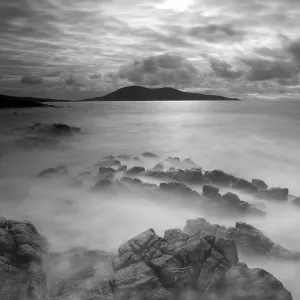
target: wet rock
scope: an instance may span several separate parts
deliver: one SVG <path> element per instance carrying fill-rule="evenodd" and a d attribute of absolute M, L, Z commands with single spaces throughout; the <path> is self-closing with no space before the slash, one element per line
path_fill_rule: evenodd
<path fill-rule="evenodd" d="M 127 165 L 122 165 L 116 170 L 119 172 L 126 172 L 128 168 L 127 169 Z"/>
<path fill-rule="evenodd" d="M 231 183 L 234 183 L 238 181 L 238 179 L 234 176 L 230 174 L 228 174 L 220 170 L 212 170 L 214 171 L 204 173 L 204 176 L 207 180 L 213 184 L 215 184 L 221 186 L 229 187 Z"/>
<path fill-rule="evenodd" d="M 228 271 L 225 276 L 224 280 L 224 284 L 225 288 L 223 291 L 222 299 L 226 300 L 237 299 L 258 299 L 262 300 L 266 299 L 283 300 L 292 300 L 292 294 L 286 290 L 280 281 L 279 281 L 274 277 L 266 271 L 262 269 L 250 269 L 243 267 L 235 266 Z"/>
<path fill-rule="evenodd" d="M 182 183 L 172 182 L 168 182 L 170 183 L 161 183 L 159 187 L 161 191 L 165 192 L 178 194 L 180 195 L 184 195 L 190 197 L 199 197 L 200 195 L 199 193 L 193 190 L 189 187 Z"/>
<path fill-rule="evenodd" d="M 99 174 L 102 175 L 114 175 L 116 172 L 116 170 L 112 168 L 108 167 L 100 167 L 99 170 Z"/>
<path fill-rule="evenodd" d="M 126 173 L 128 175 L 136 175 L 140 173 L 145 172 L 145 168 L 144 167 L 140 167 L 136 166 L 137 167 L 133 167 L 129 169 Z"/>
<path fill-rule="evenodd" d="M 221 195 L 219 193 L 219 189 L 215 187 L 207 185 L 204 185 L 203 188 L 203 195 L 206 197 L 217 200 L 221 200 Z"/>
<path fill-rule="evenodd" d="M 252 179 L 252 184 L 254 185 L 259 189 L 257 190 L 263 191 L 268 189 L 268 185 L 263 181 L 259 179 Z"/>
<path fill-rule="evenodd" d="M 108 179 L 103 179 L 105 180 L 101 180 L 96 183 L 94 187 L 94 190 L 106 190 L 110 188 L 111 186 L 112 188 L 113 183 Z"/>
<path fill-rule="evenodd" d="M 143 158 L 144 157 L 151 158 L 159 159 L 159 156 L 153 153 L 149 152 L 146 152 L 142 153 Z"/>
<path fill-rule="evenodd" d="M 231 185 L 233 189 L 241 190 L 245 192 L 252 193 L 256 193 L 258 192 L 258 188 L 253 184 L 243 179 L 239 179 Z"/>
<path fill-rule="evenodd" d="M 52 177 L 68 175 L 68 171 L 65 166 L 59 166 L 55 168 L 50 168 L 43 171 L 39 173 L 37 177 Z"/>
<path fill-rule="evenodd" d="M 229 205 L 237 209 L 242 211 L 246 211 L 248 209 L 249 205 L 247 202 L 241 201 L 239 197 L 236 194 L 229 192 L 222 196 L 222 201 L 228 205 Z"/>
<path fill-rule="evenodd" d="M 288 200 L 288 196 L 289 190 L 286 188 L 282 188 L 276 187 L 278 188 L 272 188 L 265 191 L 259 192 L 258 197 L 262 199 L 273 200 L 282 201 L 286 201 Z"/>
<path fill-rule="evenodd" d="M 300 253 L 286 249 L 272 241 L 267 237 L 260 231 L 253 226 L 242 222 L 238 222 L 235 227 L 229 227 L 227 233 L 227 237 L 235 241 L 238 247 L 242 251 L 247 254 L 254 255 L 258 255 L 271 257 L 276 259 L 291 260 L 300 260 Z"/>

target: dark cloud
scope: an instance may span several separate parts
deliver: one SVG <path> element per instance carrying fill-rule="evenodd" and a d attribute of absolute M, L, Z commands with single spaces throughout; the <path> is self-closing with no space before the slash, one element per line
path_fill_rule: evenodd
<path fill-rule="evenodd" d="M 243 71 L 239 70 L 234 70 L 232 65 L 231 65 L 227 62 L 226 61 L 215 58 L 210 58 L 209 61 L 210 61 L 210 65 L 215 74 L 219 77 L 231 79 L 235 79 L 242 76 L 243 75 Z"/>
<path fill-rule="evenodd" d="M 139 84 L 152 86 L 169 85 L 175 86 L 182 85 L 188 85 L 194 83 L 196 78 L 198 74 L 198 70 L 195 68 L 191 62 L 184 58 L 176 55 L 165 54 L 134 61 L 122 67 L 118 73 L 118 76 L 122 79 L 126 79 L 130 82 L 135 84 Z"/>
<path fill-rule="evenodd" d="M 21 83 L 26 84 L 42 84 L 43 81 L 42 77 L 34 75 L 24 75 L 21 79 Z"/>

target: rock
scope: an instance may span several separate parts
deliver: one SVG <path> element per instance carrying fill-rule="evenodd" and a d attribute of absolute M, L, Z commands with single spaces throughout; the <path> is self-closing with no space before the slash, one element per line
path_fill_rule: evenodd
<path fill-rule="evenodd" d="M 245 192 L 252 193 L 256 193 L 258 192 L 258 188 L 253 184 L 243 179 L 238 179 L 237 181 L 232 184 L 232 188 L 235 189 L 241 190 Z"/>
<path fill-rule="evenodd" d="M 129 169 L 126 173 L 128 175 L 135 175 L 140 173 L 145 172 L 145 168 L 144 167 L 140 167 L 136 166 L 137 167 L 133 167 Z"/>
<path fill-rule="evenodd" d="M 178 170 L 176 176 L 175 174 L 175 178 L 179 181 L 180 181 L 191 184 L 199 184 L 203 182 L 203 175 L 201 169 L 188 169 L 190 170 L 181 171 L 183 170 Z"/>
<path fill-rule="evenodd" d="M 207 185 L 204 185 L 203 188 L 203 194 L 204 196 L 212 199 L 219 200 L 221 199 L 221 195 L 219 193 L 219 189 L 215 187 Z"/>
<path fill-rule="evenodd" d="M 144 165 L 143 161 L 138 157 L 133 157 L 133 159 L 132 157 L 133 161 L 140 163 L 142 165 Z"/>
<path fill-rule="evenodd" d="M 61 176 L 68 175 L 68 171 L 65 166 L 59 166 L 55 168 L 49 168 L 41 172 L 36 176 L 38 177 L 48 177 Z"/>
<path fill-rule="evenodd" d="M 268 189 L 268 185 L 263 181 L 259 179 L 252 179 L 252 184 L 254 185 L 259 189 L 257 190 L 263 191 Z"/>
<path fill-rule="evenodd" d="M 238 181 L 238 179 L 232 175 L 226 173 L 220 170 L 212 170 L 214 171 L 204 173 L 204 176 L 207 180 L 213 184 L 215 184 L 221 186 L 229 187 L 231 183 L 234 183 Z"/>
<path fill-rule="evenodd" d="M 163 171 L 164 168 L 163 163 L 159 163 L 155 165 L 150 171 L 152 170 L 153 171 Z"/>
<path fill-rule="evenodd" d="M 183 160 L 183 164 L 190 165 L 194 167 L 197 167 L 197 164 L 189 158 Z"/>
<path fill-rule="evenodd" d="M 272 241 L 267 237 L 260 231 L 253 226 L 242 222 L 237 222 L 235 228 L 233 227 L 228 228 L 227 237 L 235 241 L 239 249 L 246 254 L 251 255 L 258 255 L 270 257 L 277 259 L 290 260 L 300 260 L 300 253 L 286 249 Z"/>
<path fill-rule="evenodd" d="M 200 195 L 199 193 L 193 190 L 184 184 L 175 182 L 170 182 L 168 183 L 161 183 L 159 187 L 161 191 L 169 193 L 174 193 L 180 195 L 184 195 L 190 197 L 199 197 Z"/>
<path fill-rule="evenodd" d="M 272 188 L 268 190 L 260 192 L 258 195 L 259 198 L 270 200 L 285 201 L 289 200 L 288 199 L 288 195 L 289 191 L 287 188 L 282 188 L 276 187 L 278 188 Z"/>
<path fill-rule="evenodd" d="M 96 164 L 96 167 L 100 168 L 103 167 L 115 167 L 119 168 L 121 165 L 120 161 L 114 158 L 114 156 L 107 156 L 103 158 L 102 158 L 100 162 Z"/>
<path fill-rule="evenodd" d="M 127 170 L 127 165 L 122 165 L 116 170 L 119 172 L 126 172 Z"/>
<path fill-rule="evenodd" d="M 109 179 L 103 179 L 105 180 L 101 180 L 96 183 L 94 187 L 95 190 L 106 190 L 110 188 L 113 184 Z"/>
<path fill-rule="evenodd" d="M 47 244 L 45 239 L 39 234 L 34 226 L 29 221 L 19 222 L 8 219 L 6 228 L 0 228 L 0 254 L 3 258 L 0 263 L 0 299 L 3 300 L 23 299 L 23 295 L 26 295 L 26 299 L 39 300 L 44 299 L 48 299 L 47 292 L 47 287 L 46 276 L 43 270 L 42 259 L 47 253 Z"/>
<path fill-rule="evenodd" d="M 1 228 L 6 229 L 7 224 L 7 220 L 5 218 L 1 217 L 0 218 L 0 230 Z"/>
<path fill-rule="evenodd" d="M 99 174 L 102 175 L 114 175 L 116 172 L 116 170 L 112 168 L 108 167 L 100 167 L 99 170 Z"/>
<path fill-rule="evenodd" d="M 128 177 L 124 177 L 120 179 L 121 184 L 122 183 L 126 183 L 132 185 L 139 186 L 143 185 L 143 182 L 139 179 L 135 178 L 133 179 Z"/>
<path fill-rule="evenodd" d="M 297 198 L 293 200 L 293 204 L 298 205 L 296 206 L 300 206 L 300 197 L 298 198 Z M 1 224 L 1 220 L 0 223 Z M 0 226 L 1 229 L 1 225 Z"/>
<path fill-rule="evenodd" d="M 292 300 L 292 294 L 286 290 L 280 281 L 279 281 L 269 273 L 262 269 L 250 269 L 243 267 L 235 266 L 228 271 L 225 276 L 224 280 L 224 284 L 225 288 L 222 294 L 222 299 L 226 300 L 237 299 L 252 299 L 263 300 L 267 299 L 282 300 Z"/>
<path fill-rule="evenodd" d="M 215 248 L 222 254 L 229 266 L 233 266 L 237 264 L 239 262 L 237 250 L 237 247 L 234 241 L 230 239 L 222 238 L 218 238 L 215 242 Z"/>
<path fill-rule="evenodd" d="M 230 206 L 242 211 L 246 211 L 248 209 L 249 205 L 247 202 L 241 201 L 239 197 L 236 194 L 229 192 L 222 196 L 222 199 L 223 203 L 226 203 L 226 205 L 230 205 Z"/>
<path fill-rule="evenodd" d="M 142 153 L 143 158 L 144 157 L 151 158 L 159 159 L 159 156 L 153 153 L 149 152 L 146 152 Z"/>

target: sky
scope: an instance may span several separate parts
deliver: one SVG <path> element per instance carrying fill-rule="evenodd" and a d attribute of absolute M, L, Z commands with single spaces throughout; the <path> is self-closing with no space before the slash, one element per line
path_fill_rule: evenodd
<path fill-rule="evenodd" d="M 248 99 L 283 99 L 298 98 L 300 90 L 300 0 L 137 0 L 0 0 L 0 93 L 11 95 L 69 99 L 80 99 L 100 96 L 121 87 L 131 85 L 141 85 L 149 87 L 170 86 L 184 90 L 238 97 Z"/>

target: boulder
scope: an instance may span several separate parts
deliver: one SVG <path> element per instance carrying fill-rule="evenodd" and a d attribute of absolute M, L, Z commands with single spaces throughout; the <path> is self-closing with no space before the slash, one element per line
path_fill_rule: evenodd
<path fill-rule="evenodd" d="M 127 165 L 122 165 L 116 170 L 119 172 L 126 172 L 128 168 L 127 169 Z"/>
<path fill-rule="evenodd" d="M 258 197 L 262 199 L 272 200 L 283 201 L 287 201 L 288 199 L 289 190 L 286 188 L 282 188 L 276 187 L 278 188 L 271 188 L 265 191 L 260 192 L 258 193 Z"/>
<path fill-rule="evenodd" d="M 231 185 L 233 189 L 241 190 L 245 192 L 252 193 L 256 193 L 258 192 L 258 188 L 253 184 L 244 179 L 239 179 Z"/>
<path fill-rule="evenodd" d="M 204 196 L 209 198 L 212 199 L 219 200 L 221 199 L 221 195 L 219 193 L 219 189 L 215 187 L 208 185 L 204 185 L 203 188 L 203 194 Z"/>
<path fill-rule="evenodd" d="M 114 167 L 119 168 L 121 165 L 120 161 L 115 158 L 116 157 L 109 155 L 111 156 L 107 156 L 101 159 L 102 160 L 98 163 L 96 165 L 97 168 L 106 167 L 112 167 L 110 168 Z"/>
<path fill-rule="evenodd" d="M 262 180 L 258 179 L 252 179 L 252 184 L 256 186 L 259 189 L 257 190 L 263 191 L 268 189 L 268 185 Z"/>
<path fill-rule="evenodd" d="M 103 176 L 108 175 L 114 175 L 116 172 L 116 170 L 110 167 L 100 167 L 99 170 L 99 174 L 101 175 L 105 175 Z"/>
<path fill-rule="evenodd" d="M 200 195 L 199 193 L 193 190 L 189 187 L 182 183 L 174 182 L 171 182 L 167 183 L 161 183 L 159 187 L 161 191 L 169 193 L 174 193 L 180 195 L 184 195 L 190 197 L 199 197 Z"/>
<path fill-rule="evenodd" d="M 53 168 L 49 168 L 39 173 L 39 174 L 36 176 L 41 178 L 44 177 L 50 177 L 63 176 L 68 175 L 68 171 L 66 167 L 64 166 L 60 166 Z"/>
<path fill-rule="evenodd" d="M 159 156 L 153 153 L 149 152 L 145 152 L 141 154 L 143 155 L 141 156 L 149 158 L 159 159 Z"/>
<path fill-rule="evenodd" d="M 94 187 L 94 190 L 106 190 L 113 186 L 113 183 L 108 179 L 103 179 L 105 180 L 101 180 L 96 183 Z"/>
<path fill-rule="evenodd" d="M 204 173 L 204 176 L 207 180 L 213 184 L 215 184 L 221 186 L 229 187 L 231 183 L 234 183 L 238 181 L 238 179 L 232 175 L 230 174 L 228 174 L 220 170 L 212 170 L 214 171 Z"/>
<path fill-rule="evenodd" d="M 145 168 L 144 167 L 140 167 L 136 166 L 137 167 L 133 167 L 128 170 L 127 170 L 126 174 L 129 175 L 136 175 L 140 173 L 145 172 Z"/>
<path fill-rule="evenodd" d="M 225 203 L 230 206 L 242 211 L 246 211 L 248 209 L 249 205 L 247 202 L 241 201 L 239 197 L 236 194 L 229 192 L 222 196 L 222 202 Z"/>

